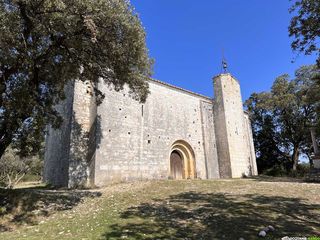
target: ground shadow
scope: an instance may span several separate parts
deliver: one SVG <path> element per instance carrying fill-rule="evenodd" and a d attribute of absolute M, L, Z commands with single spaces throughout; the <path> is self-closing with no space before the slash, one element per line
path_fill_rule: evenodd
<path fill-rule="evenodd" d="M 101 193 L 96 191 L 74 190 L 51 190 L 40 187 L 38 188 L 12 189 L 0 189 L 0 219 L 3 219 L 0 223 L 0 232 L 9 231 L 12 226 L 18 225 L 31 224 L 31 225 L 36 224 L 39 217 L 48 216 L 57 211 L 61 211 L 71 209 L 79 204 L 86 198 L 92 198 L 101 196 Z"/>
<path fill-rule="evenodd" d="M 276 177 L 264 175 L 260 175 L 258 176 L 254 176 L 247 178 L 250 179 L 251 179 L 255 181 L 264 182 L 282 182 L 299 183 L 306 183 L 305 179 L 301 177 L 295 177 L 297 178 L 289 177 Z"/>
<path fill-rule="evenodd" d="M 317 171 L 317 175 L 313 175 L 309 174 L 304 177 L 284 177 L 286 176 L 280 177 L 276 177 L 264 175 L 255 176 L 248 178 L 255 181 L 262 182 L 281 182 L 300 183 L 311 183 L 320 184 L 320 172 L 318 173 Z"/>
<path fill-rule="evenodd" d="M 123 223 L 114 224 L 102 237 L 105 239 L 119 239 L 123 238 L 130 239 L 208 239 L 238 239 L 242 237 L 246 239 L 258 239 L 257 234 L 260 229 L 269 225 L 272 225 L 277 229 L 265 239 L 282 239 L 280 238 L 287 235 L 294 236 L 301 236 L 320 235 L 319 222 L 319 212 L 320 204 L 307 204 L 303 199 L 282 197 L 272 197 L 260 195 L 238 195 L 211 193 L 188 192 L 171 196 L 168 199 L 156 200 L 152 203 L 146 203 L 127 209 L 121 216 Z"/>

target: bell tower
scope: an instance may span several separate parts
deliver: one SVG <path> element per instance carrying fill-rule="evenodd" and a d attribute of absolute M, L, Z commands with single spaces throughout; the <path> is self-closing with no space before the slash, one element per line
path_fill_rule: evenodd
<path fill-rule="evenodd" d="M 245 120 L 245 115 L 241 95 L 239 81 L 226 71 L 226 64 L 223 65 L 225 73 L 219 75 L 213 78 L 214 90 L 214 110 L 215 128 L 219 167 L 220 174 L 221 178 L 234 178 L 251 175 L 255 175 L 256 167 L 251 163 L 255 162 L 255 157 L 250 149 L 251 145 L 249 143 L 249 132 L 252 128 L 249 129 Z"/>

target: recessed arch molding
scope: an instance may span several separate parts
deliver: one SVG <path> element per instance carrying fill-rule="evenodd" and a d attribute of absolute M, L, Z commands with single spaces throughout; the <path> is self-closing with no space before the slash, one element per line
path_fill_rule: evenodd
<path fill-rule="evenodd" d="M 183 140 L 176 140 L 172 145 L 170 149 L 170 178 L 177 179 L 195 179 L 196 177 L 196 172 L 195 155 L 193 150 L 190 144 L 187 142 Z"/>

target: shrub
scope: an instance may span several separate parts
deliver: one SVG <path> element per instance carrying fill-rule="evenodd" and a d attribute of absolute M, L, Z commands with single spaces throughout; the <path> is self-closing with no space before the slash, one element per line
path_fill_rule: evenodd
<path fill-rule="evenodd" d="M 23 158 L 19 157 L 13 149 L 9 148 L 4 155 L 0 158 L 0 186 L 7 188 L 13 188 L 17 184 L 24 178 L 26 174 L 30 174 L 38 176 L 39 179 L 41 175 L 43 162 L 40 158 L 36 157 Z"/>

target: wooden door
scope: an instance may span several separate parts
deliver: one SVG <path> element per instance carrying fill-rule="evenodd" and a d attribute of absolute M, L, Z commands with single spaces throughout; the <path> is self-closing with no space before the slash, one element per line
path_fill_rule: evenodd
<path fill-rule="evenodd" d="M 181 156 L 177 151 L 173 151 L 171 154 L 170 159 L 171 175 L 173 179 L 182 179 L 183 177 L 183 160 Z"/>

